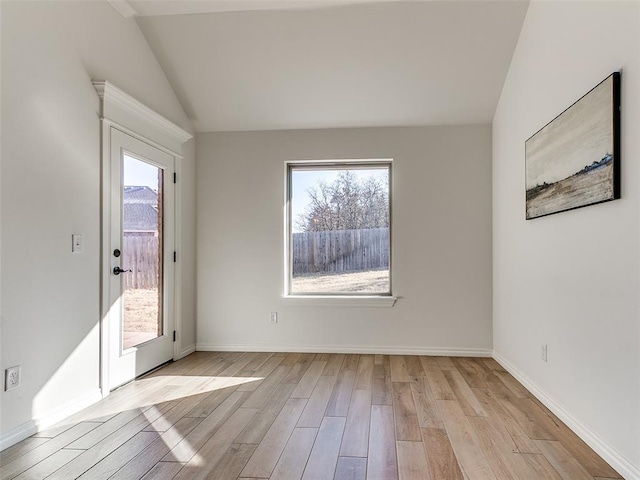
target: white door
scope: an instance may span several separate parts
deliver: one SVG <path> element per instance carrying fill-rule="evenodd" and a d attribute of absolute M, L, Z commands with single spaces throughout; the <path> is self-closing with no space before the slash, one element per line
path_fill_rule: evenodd
<path fill-rule="evenodd" d="M 108 284 L 108 385 L 111 390 L 168 361 L 173 358 L 174 236 L 174 157 L 111 126 L 110 131 L 110 217 L 107 223 L 109 241 Z"/>

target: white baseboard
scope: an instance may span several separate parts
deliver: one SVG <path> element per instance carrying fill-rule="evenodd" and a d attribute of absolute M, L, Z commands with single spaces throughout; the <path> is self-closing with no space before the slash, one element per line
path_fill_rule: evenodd
<path fill-rule="evenodd" d="M 493 358 L 501 365 L 534 395 L 541 402 L 597 453 L 627 480 L 640 480 L 640 468 L 634 465 L 621 455 L 595 432 L 578 419 L 566 408 L 548 395 L 531 380 L 514 366 L 504 357 L 494 350 L 493 354 Z"/>
<path fill-rule="evenodd" d="M 331 346 L 287 346 L 266 344 L 232 345 L 209 344 L 199 343 L 196 346 L 196 351 L 229 351 L 252 352 L 283 352 L 306 353 L 333 353 L 356 354 L 379 354 L 402 355 L 447 356 L 474 357 L 492 357 L 492 349 L 445 348 L 429 347 L 393 347 Z"/>
<path fill-rule="evenodd" d="M 196 351 L 196 344 L 191 344 L 193 345 L 188 346 L 180 351 L 179 356 L 176 360 L 180 359 Z"/>
<path fill-rule="evenodd" d="M 32 419 L 6 432 L 3 432 L 0 436 L 0 451 L 1 451 L 11 446 L 36 433 L 37 433 L 38 429 L 36 421 Z"/>
<path fill-rule="evenodd" d="M 32 419 L 0 435 L 0 450 L 3 450 L 38 432 L 50 427 L 70 416 L 95 403 L 102 399 L 102 394 L 100 388 L 92 393 L 68 403 L 56 409 L 44 416 L 36 419 Z"/>

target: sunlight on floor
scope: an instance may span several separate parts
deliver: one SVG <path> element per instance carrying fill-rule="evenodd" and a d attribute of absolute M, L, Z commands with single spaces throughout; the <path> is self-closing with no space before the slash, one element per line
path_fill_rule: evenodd
<path fill-rule="evenodd" d="M 113 391 L 108 397 L 65 420 L 56 426 L 68 425 L 84 421 L 89 421 L 115 415 L 128 410 L 141 409 L 141 412 L 148 411 L 147 407 L 185 399 L 192 396 L 211 393 L 215 391 L 250 383 L 262 381 L 264 377 L 191 376 L 185 375 L 157 375 L 136 380 Z"/>

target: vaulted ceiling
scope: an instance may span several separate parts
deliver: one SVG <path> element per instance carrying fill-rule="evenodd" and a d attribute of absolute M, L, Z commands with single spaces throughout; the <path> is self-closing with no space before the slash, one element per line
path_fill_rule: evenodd
<path fill-rule="evenodd" d="M 338 127 L 397 126 L 489 123 L 492 119 L 529 2 L 482 0 L 459 1 L 291 0 L 287 1 L 255 0 L 186 1 L 128 1 L 138 14 L 137 21 L 197 131 L 263 130 Z"/>

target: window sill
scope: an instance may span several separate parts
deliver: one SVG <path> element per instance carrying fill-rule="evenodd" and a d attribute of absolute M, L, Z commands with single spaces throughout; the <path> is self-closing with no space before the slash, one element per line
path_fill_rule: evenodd
<path fill-rule="evenodd" d="M 289 295 L 283 297 L 283 302 L 287 305 L 291 306 L 312 307 L 359 307 L 382 308 L 392 308 L 398 298 L 394 296 L 347 296 L 315 295 Z"/>

